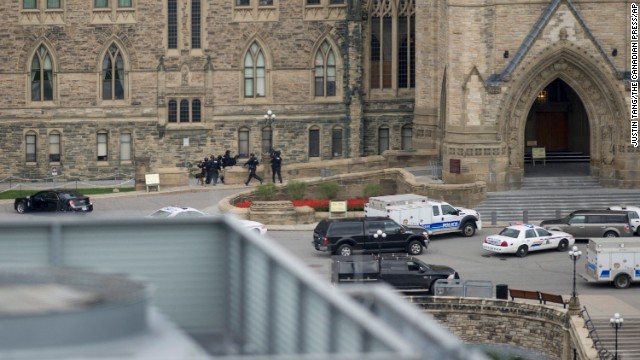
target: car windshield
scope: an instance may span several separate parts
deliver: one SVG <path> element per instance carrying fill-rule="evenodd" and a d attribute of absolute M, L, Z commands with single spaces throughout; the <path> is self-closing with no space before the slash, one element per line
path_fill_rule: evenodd
<path fill-rule="evenodd" d="M 151 217 L 162 218 L 166 218 L 170 216 L 171 214 L 171 213 L 161 209 L 149 215 Z"/>
<path fill-rule="evenodd" d="M 504 228 L 499 234 L 499 235 L 513 238 L 518 238 L 520 231 L 520 230 L 509 228 Z"/>

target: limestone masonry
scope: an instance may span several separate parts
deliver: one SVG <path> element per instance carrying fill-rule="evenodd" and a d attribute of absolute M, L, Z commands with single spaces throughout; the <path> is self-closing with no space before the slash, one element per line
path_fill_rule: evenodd
<path fill-rule="evenodd" d="M 83 178 L 135 173 L 138 158 L 148 160 L 149 170 L 177 167 L 229 149 L 245 158 L 252 151 L 264 161 L 270 149 L 282 149 L 285 164 L 378 155 L 387 150 L 410 153 L 418 149 L 442 161 L 445 183 L 486 182 L 488 191 L 518 188 L 524 176 L 525 155 L 534 147 L 544 147 L 546 151 L 587 155 L 592 173 L 605 186 L 640 188 L 638 149 L 630 143 L 630 5 L 627 1 L 593 0 L 496 1 L 492 0 L 240 0 L 24 1 L 0 1 L 0 48 L 0 177 L 44 178 L 55 174 Z M 269 108 L 277 116 L 272 121 L 263 117 Z"/>

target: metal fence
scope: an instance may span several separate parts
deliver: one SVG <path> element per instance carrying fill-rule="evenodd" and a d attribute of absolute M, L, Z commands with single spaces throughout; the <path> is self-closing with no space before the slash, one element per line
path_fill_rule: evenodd
<path fill-rule="evenodd" d="M 60 175 L 41 178 L 30 178 L 11 176 L 0 179 L 0 193 L 12 190 L 33 190 L 35 191 L 47 189 L 61 188 L 68 189 L 91 188 L 111 187 L 114 188 L 130 188 L 135 187 L 135 177 L 131 174 L 116 171 L 113 175 L 100 177 L 91 178 L 83 177 L 83 180 L 80 180 L 76 177 L 65 175 Z"/>
<path fill-rule="evenodd" d="M 491 281 L 479 280 L 469 280 L 463 281 L 459 279 L 450 280 L 444 279 L 438 279 L 434 285 L 434 295 L 441 296 L 468 297 L 490 298 L 494 297 L 493 285 Z"/>

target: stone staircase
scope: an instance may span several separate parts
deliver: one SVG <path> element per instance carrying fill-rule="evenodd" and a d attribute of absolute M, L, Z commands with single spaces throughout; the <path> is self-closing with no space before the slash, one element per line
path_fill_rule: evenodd
<path fill-rule="evenodd" d="M 546 152 L 546 163 L 565 163 L 572 162 L 570 163 L 580 162 L 584 162 L 588 163 L 590 160 L 590 156 L 586 155 L 581 152 Z M 527 152 L 524 156 L 524 161 L 527 165 L 532 163 L 531 152 Z M 537 163 L 542 163 L 542 160 L 536 160 Z"/>
<path fill-rule="evenodd" d="M 588 176 L 567 176 L 565 177 L 525 177 L 521 190 L 498 192 L 487 192 L 487 198 L 475 208 L 480 212 L 484 224 L 489 225 L 494 221 L 500 223 L 521 221 L 538 224 L 541 220 L 558 218 L 564 216 L 573 211 L 581 209 L 605 209 L 610 206 L 621 205 L 640 205 L 640 191 L 636 190 L 602 188 L 595 179 Z"/>
<path fill-rule="evenodd" d="M 618 360 L 640 360 L 640 318 L 629 318 L 621 314 L 624 320 L 623 326 L 618 329 Z M 610 324 L 610 318 L 593 318 L 592 321 L 603 348 L 608 350 L 604 359 L 614 359 L 615 349 L 615 331 Z"/>

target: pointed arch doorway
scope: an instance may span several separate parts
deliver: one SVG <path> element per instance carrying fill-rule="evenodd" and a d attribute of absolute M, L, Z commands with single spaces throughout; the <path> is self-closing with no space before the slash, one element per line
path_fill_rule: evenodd
<path fill-rule="evenodd" d="M 590 129 L 588 115 L 584 105 L 578 94 L 565 82 L 557 77 L 538 93 L 529 111 L 526 121 L 525 130 L 525 147 L 524 176 L 584 176 L 589 175 L 589 164 L 591 156 Z M 546 166 L 534 166 L 531 157 L 532 147 L 544 147 L 546 154 Z"/>

